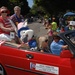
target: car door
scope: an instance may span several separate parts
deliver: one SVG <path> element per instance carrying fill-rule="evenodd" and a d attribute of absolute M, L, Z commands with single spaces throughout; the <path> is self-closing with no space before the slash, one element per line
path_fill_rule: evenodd
<path fill-rule="evenodd" d="M 71 67 L 71 63 L 73 63 L 73 64 L 75 63 L 71 62 L 71 58 L 62 58 L 59 56 L 58 56 L 51 54 L 44 53 L 33 51 L 25 50 L 14 48 L 9 47 L 5 46 L 1 46 L 0 49 L 0 60 L 2 63 L 7 73 L 7 75 L 68 75 L 66 74 L 70 75 L 72 73 L 72 69 L 71 69 L 73 65 Z"/>
<path fill-rule="evenodd" d="M 34 54 L 33 53 L 35 54 L 37 52 L 33 52 L 26 50 L 18 49 L 14 47 L 9 46 L 5 46 L 3 45 L 1 46 L 0 47 L 0 62 L 3 66 L 7 74 L 8 75 L 46 75 L 43 73 L 41 73 L 30 69 L 30 64 L 33 59 L 34 61 L 34 56 L 32 60 L 32 56 L 30 56 Z M 29 54 L 30 54 L 30 55 L 29 56 Z"/>
<path fill-rule="evenodd" d="M 69 50 L 63 50 L 60 55 L 60 56 L 55 55 L 46 53 L 34 52 L 27 52 L 26 54 L 26 58 L 29 59 L 29 70 L 33 72 L 33 74 L 36 72 L 40 73 L 38 75 L 44 74 L 45 75 L 75 75 L 75 63 L 74 65 L 75 61 L 75 58 L 71 57 L 73 56 Z M 64 51 L 66 51 L 66 56 L 62 55 L 64 54 Z M 62 57 L 63 56 L 65 57 Z"/>

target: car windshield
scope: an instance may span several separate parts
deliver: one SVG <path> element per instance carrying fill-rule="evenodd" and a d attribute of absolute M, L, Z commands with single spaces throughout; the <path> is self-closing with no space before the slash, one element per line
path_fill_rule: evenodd
<path fill-rule="evenodd" d="M 69 39 L 71 43 L 75 44 L 75 32 L 73 32 L 71 33 L 67 35 L 66 34 L 67 39 Z"/>

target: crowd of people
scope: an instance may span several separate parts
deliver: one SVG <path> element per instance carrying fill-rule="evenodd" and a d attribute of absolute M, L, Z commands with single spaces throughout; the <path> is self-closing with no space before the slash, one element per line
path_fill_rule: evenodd
<path fill-rule="evenodd" d="M 64 22 L 64 18 L 61 16 L 60 15 L 59 22 L 60 23 L 57 23 L 56 18 L 53 16 L 50 20 L 49 22 L 49 19 L 45 19 L 43 20 L 43 24 L 46 30 L 47 28 L 48 32 L 47 30 L 48 40 L 48 46 L 51 53 L 56 55 L 60 55 L 61 51 L 68 48 L 68 44 L 67 46 L 64 41 L 57 35 L 60 33 L 62 33 L 66 31 L 75 30 L 75 25 L 74 16 L 67 16 L 65 20 L 65 24 L 62 22 Z M 52 19 L 52 20 L 51 21 L 51 19 Z"/>
<path fill-rule="evenodd" d="M 65 45 L 64 41 L 56 35 L 59 33 L 60 33 L 70 30 L 74 30 L 75 28 L 75 26 L 70 25 L 70 20 L 68 20 L 66 24 L 68 25 L 64 26 L 62 22 L 63 22 L 63 18 L 61 17 L 59 20 L 59 25 L 57 24 L 55 16 L 54 18 L 53 16 L 52 21 L 45 19 L 44 19 L 43 23 L 45 27 L 45 29 L 48 29 L 47 36 L 48 34 L 48 38 L 44 40 L 41 44 L 42 44 L 40 48 L 38 48 L 40 52 L 44 52 L 51 53 L 56 55 L 60 55 L 60 53 L 63 49 L 67 49 L 68 47 L 68 45 Z M 20 39 L 17 35 L 17 30 L 18 30 L 17 26 L 20 22 L 24 22 L 25 20 L 23 16 L 21 14 L 21 8 L 19 6 L 15 6 L 14 9 L 14 14 L 10 16 L 8 16 L 10 13 L 8 9 L 6 8 L 8 7 L 2 6 L 0 9 L 0 40 L 3 40 L 13 42 L 20 44 L 22 44 L 23 42 L 23 44 L 27 43 L 27 40 L 26 40 L 28 36 L 27 34 L 27 37 L 23 40 L 26 42 L 24 42 L 21 40 Z M 30 48 L 34 48 L 35 47 L 36 49 L 37 45 L 37 42 L 34 38 L 34 36 L 31 37 L 33 38 L 29 40 L 28 43 L 30 47 Z"/>

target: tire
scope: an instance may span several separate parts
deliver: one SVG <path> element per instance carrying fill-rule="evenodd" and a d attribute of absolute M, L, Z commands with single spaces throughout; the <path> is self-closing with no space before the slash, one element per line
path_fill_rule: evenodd
<path fill-rule="evenodd" d="M 5 72 L 5 71 L 2 65 L 0 65 L 0 75 L 6 75 Z"/>

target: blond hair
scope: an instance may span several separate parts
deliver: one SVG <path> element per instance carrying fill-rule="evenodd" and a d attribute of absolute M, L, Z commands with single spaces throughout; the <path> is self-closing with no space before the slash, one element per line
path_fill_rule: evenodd
<path fill-rule="evenodd" d="M 17 9 L 21 10 L 22 9 L 18 6 L 16 6 L 15 5 L 14 10 Z"/>

